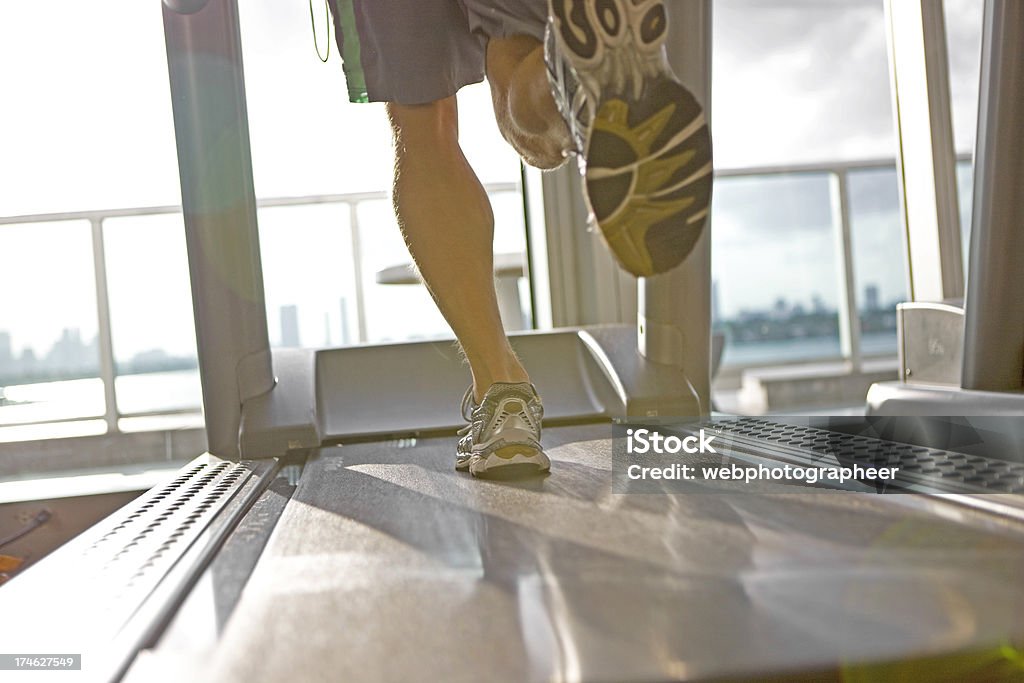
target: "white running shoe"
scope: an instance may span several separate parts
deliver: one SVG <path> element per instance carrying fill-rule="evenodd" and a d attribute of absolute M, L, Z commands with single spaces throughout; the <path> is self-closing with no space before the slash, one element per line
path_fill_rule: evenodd
<path fill-rule="evenodd" d="M 467 390 L 462 403 L 462 414 L 469 424 L 458 432 L 461 437 L 457 447 L 456 470 L 469 470 L 473 476 L 512 476 L 542 473 L 550 470 L 550 460 L 541 448 L 540 439 L 543 405 L 531 383 L 498 383 L 491 385 L 480 404 L 474 405 L 472 387 Z"/>

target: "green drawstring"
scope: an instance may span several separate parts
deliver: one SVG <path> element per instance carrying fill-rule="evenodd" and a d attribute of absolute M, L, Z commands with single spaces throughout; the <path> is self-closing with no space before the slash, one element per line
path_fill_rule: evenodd
<path fill-rule="evenodd" d="M 313 7 L 313 0 L 309 0 L 309 4 L 311 23 L 313 32 L 314 44 L 318 57 L 322 63 L 326 63 L 328 61 L 330 54 L 330 39 L 328 39 L 327 53 L 325 56 L 321 56 L 318 43 Z M 329 27 L 331 21 L 330 16 L 328 2 L 325 0 L 325 16 Z"/>

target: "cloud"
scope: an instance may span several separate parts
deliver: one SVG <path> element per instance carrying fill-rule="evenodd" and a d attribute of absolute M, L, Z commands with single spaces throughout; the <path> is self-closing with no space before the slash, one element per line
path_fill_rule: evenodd
<path fill-rule="evenodd" d="M 845 158 L 883 157 L 895 154 L 882 0 L 792 0 L 768 3 L 752 0 L 719 0 L 715 6 L 715 85 L 713 118 L 720 163 L 733 166 Z"/>
<path fill-rule="evenodd" d="M 732 167 L 836 159 L 891 158 L 896 154 L 883 0 L 716 0 L 714 7 L 714 83 L 713 120 L 719 166 Z M 972 149 L 976 124 L 983 0 L 946 0 L 946 10 L 954 125 L 958 150 Z"/>
<path fill-rule="evenodd" d="M 716 238 L 721 242 L 729 242 L 734 235 L 742 247 L 752 233 L 770 235 L 783 239 L 798 234 L 817 233 L 832 226 L 830 187 L 827 176 L 820 174 L 801 174 L 803 175 L 743 178 L 724 178 L 717 181 L 715 187 L 714 207 Z M 729 225 L 737 228 L 735 236 Z"/>

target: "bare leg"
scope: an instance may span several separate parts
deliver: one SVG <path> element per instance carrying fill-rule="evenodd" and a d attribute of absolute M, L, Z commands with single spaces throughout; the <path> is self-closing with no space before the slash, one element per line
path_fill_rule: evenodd
<path fill-rule="evenodd" d="M 493 263 L 493 213 L 486 192 L 465 158 L 458 141 L 457 105 L 454 96 L 443 100 L 424 105 L 387 104 L 395 141 L 395 170 L 394 201 L 396 214 L 406 242 L 430 293 L 461 344 L 472 370 L 475 397 L 478 402 L 492 383 L 529 381 L 526 371 L 512 351 L 502 326 L 494 288 Z"/>
<path fill-rule="evenodd" d="M 497 123 L 504 137 L 529 164 L 544 169 L 554 168 L 562 164 L 572 146 L 569 130 L 554 101 L 547 76 L 542 44 L 532 37 L 519 35 L 506 38 L 494 38 L 489 41 L 487 49 L 487 76 L 490 84 Z"/>

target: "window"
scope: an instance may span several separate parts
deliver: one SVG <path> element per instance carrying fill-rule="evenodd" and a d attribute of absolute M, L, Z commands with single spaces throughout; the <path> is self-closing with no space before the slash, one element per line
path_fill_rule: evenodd
<path fill-rule="evenodd" d="M 184 230 L 180 214 L 107 219 L 103 224 L 110 307 L 111 329 L 116 374 L 115 387 L 118 412 L 123 415 L 185 411 L 198 412 L 201 407 L 201 393 L 197 369 L 196 346 Z"/>
<path fill-rule="evenodd" d="M 861 354 L 867 357 L 881 355 L 895 355 L 897 351 L 896 328 L 896 304 L 908 300 L 908 289 L 905 242 L 902 227 L 896 172 L 894 167 L 852 170 L 847 176 L 853 253 L 855 291 L 860 325 Z"/>
<path fill-rule="evenodd" d="M 746 365 L 840 357 L 838 306 L 839 288 L 836 236 L 831 208 L 829 176 L 821 172 L 795 175 L 753 176 L 720 179 L 716 185 L 713 210 L 715 225 L 713 257 L 713 317 L 716 327 L 727 334 L 723 360 L 723 365 Z"/>
<path fill-rule="evenodd" d="M 713 121 L 718 175 L 714 210 L 712 307 L 715 326 L 728 337 L 722 362 L 734 370 L 723 374 L 720 388 L 737 387 L 747 367 L 840 359 L 848 346 L 842 338 L 844 315 L 859 328 L 860 335 L 851 335 L 850 357 L 877 359 L 870 369 L 888 371 L 896 354 L 896 304 L 909 296 L 908 270 L 898 193 L 884 4 L 882 0 L 715 0 Z M 978 110 L 983 0 L 944 0 L 961 233 L 967 261 L 973 196 L 973 162 Z M 849 237 L 849 253 L 845 252 L 828 226 L 840 227 Z M 838 276 L 843 261 L 852 269 L 852 292 Z M 808 298 L 819 301 L 820 321 L 806 316 Z M 789 252 L 778 249 L 778 239 L 794 244 Z"/>
<path fill-rule="evenodd" d="M 895 355 L 895 303 L 905 297 L 906 285 L 894 159 L 895 143 L 883 0 L 716 0 L 714 9 L 713 62 L 713 120 L 718 176 L 713 214 L 713 315 L 715 327 L 726 332 L 723 366 L 744 366 L 838 359 L 842 356 L 839 317 L 844 314 L 845 286 L 840 279 L 844 258 L 836 227 L 848 219 L 863 355 Z M 839 215 L 833 187 L 843 185 L 848 204 L 846 215 Z"/>
<path fill-rule="evenodd" d="M 263 208 L 260 212 L 262 250 L 271 341 L 275 345 L 317 347 L 350 343 L 398 341 L 452 335 L 425 288 L 412 278 L 386 277 L 384 270 L 402 271 L 411 262 L 386 193 L 391 184 L 391 137 L 383 105 L 349 105 L 336 49 L 327 65 L 317 62 L 306 6 L 252 5 L 240 7 L 255 181 L 258 197 L 328 195 L 334 203 L 314 206 Z M 471 164 L 491 191 L 496 221 L 495 253 L 525 253 L 525 235 L 518 157 L 501 138 L 494 121 L 487 86 L 480 83 L 459 93 L 461 141 Z"/>
<path fill-rule="evenodd" d="M 20 68 L 0 70 L 0 90 L 19 105 L 6 107 L 0 137 L 4 160 L 0 167 L 0 216 L 29 216 L 30 223 L 0 222 L 0 261 L 6 293 L 0 299 L 0 426 L 34 422 L 198 411 L 201 404 L 182 215 L 165 209 L 181 202 L 160 2 L 123 2 L 94 5 L 58 0 L 57 5 L 7 4 L 0 10 L 0 60 Z M 248 108 L 271 341 L 275 346 L 322 346 L 451 335 L 421 284 L 378 284 L 379 271 L 410 262 L 386 197 L 391 181 L 390 133 L 382 105 L 349 105 L 337 51 L 326 66 L 316 59 L 306 4 L 239 3 Z M 461 133 L 468 157 L 495 199 L 497 253 L 523 254 L 525 239 L 518 158 L 496 132 L 487 85 L 477 85 L 460 92 Z M 92 241 L 102 231 L 112 352 L 106 359 L 99 344 L 103 293 L 98 293 Z M 117 405 L 106 406 L 102 369 L 109 366 Z M 512 287 L 522 324 L 529 324 L 528 296 Z"/>
<path fill-rule="evenodd" d="M 717 167 L 730 169 L 785 164 L 861 159 L 893 158 L 895 148 L 883 0 L 715 0 L 713 16 L 713 118 Z"/>
<path fill-rule="evenodd" d="M 104 391 L 99 375 L 98 327 L 90 225 L 86 220 L 0 226 L 0 264 L 4 293 L 0 300 L 0 426 L 84 417 L 102 416 L 104 412 Z"/>

